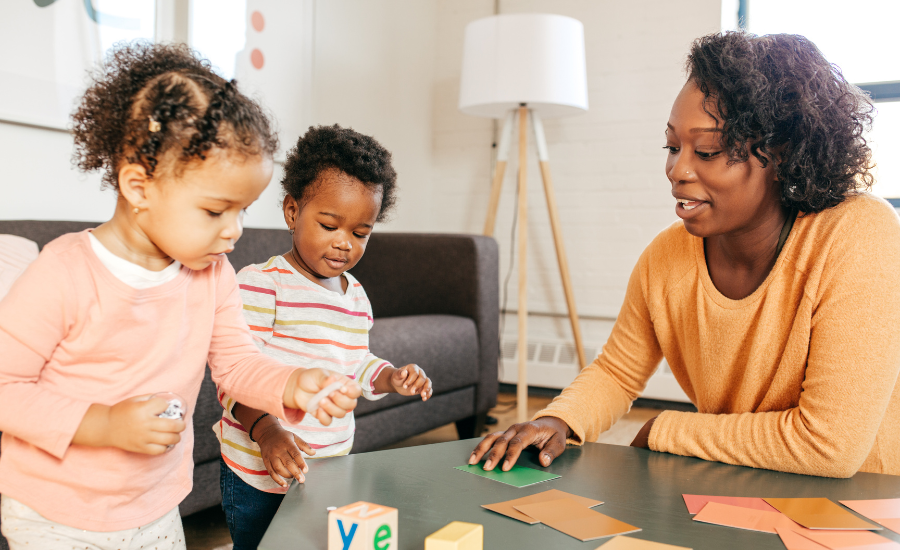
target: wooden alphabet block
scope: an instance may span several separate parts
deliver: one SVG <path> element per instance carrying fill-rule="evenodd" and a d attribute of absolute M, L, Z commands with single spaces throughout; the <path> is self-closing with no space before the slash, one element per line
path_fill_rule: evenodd
<path fill-rule="evenodd" d="M 483 550 L 483 525 L 454 521 L 429 536 L 425 540 L 425 550 Z"/>
<path fill-rule="evenodd" d="M 360 501 L 329 512 L 328 524 L 328 550 L 396 550 L 398 543 L 398 509 L 366 502 Z"/>

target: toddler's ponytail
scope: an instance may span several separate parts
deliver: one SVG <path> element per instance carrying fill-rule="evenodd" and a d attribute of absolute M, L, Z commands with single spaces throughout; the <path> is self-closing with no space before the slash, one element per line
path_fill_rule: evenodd
<path fill-rule="evenodd" d="M 192 161 L 205 159 L 209 149 L 218 148 L 250 155 L 273 155 L 277 147 L 277 139 L 267 118 L 258 104 L 238 91 L 234 81 L 226 81 L 211 71 L 208 61 L 197 58 L 187 46 L 135 43 L 124 45 L 113 51 L 94 76 L 94 83 L 87 91 L 73 116 L 76 150 L 73 161 L 84 171 L 104 169 L 103 184 L 114 188 L 118 188 L 117 175 L 122 162 L 141 164 L 152 178 L 170 167 L 175 170 Z"/>

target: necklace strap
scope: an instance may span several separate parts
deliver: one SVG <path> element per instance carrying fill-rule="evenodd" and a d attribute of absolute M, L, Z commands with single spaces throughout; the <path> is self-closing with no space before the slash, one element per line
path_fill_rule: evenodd
<path fill-rule="evenodd" d="M 776 258 L 779 256 L 794 224 L 798 215 L 798 209 L 792 208 L 782 228 L 776 250 Z"/>

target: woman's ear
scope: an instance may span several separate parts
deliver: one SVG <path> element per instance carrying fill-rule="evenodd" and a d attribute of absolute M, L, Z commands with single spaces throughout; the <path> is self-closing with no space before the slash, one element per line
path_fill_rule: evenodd
<path fill-rule="evenodd" d="M 287 227 L 292 230 L 295 229 L 295 225 L 300 212 L 300 207 L 297 201 L 289 194 L 283 198 L 283 207 L 284 217 Z"/>
<path fill-rule="evenodd" d="M 120 195 L 133 207 L 141 209 L 147 208 L 148 198 L 147 194 L 149 182 L 153 179 L 148 176 L 144 167 L 138 164 L 133 163 L 124 164 L 119 170 L 118 177 L 118 186 Z"/>

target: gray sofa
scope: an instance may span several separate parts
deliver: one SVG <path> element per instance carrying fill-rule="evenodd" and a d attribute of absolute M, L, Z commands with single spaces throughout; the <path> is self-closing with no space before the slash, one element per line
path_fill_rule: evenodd
<path fill-rule="evenodd" d="M 372 303 L 375 323 L 370 335 L 371 351 L 397 365 L 418 363 L 434 381 L 434 397 L 428 401 L 391 395 L 374 402 L 361 399 L 356 412 L 358 429 L 353 453 L 367 452 L 448 423 L 455 422 L 461 439 L 480 435 L 488 410 L 495 405 L 498 387 L 499 319 L 497 244 L 492 238 L 469 235 L 390 233 L 373 233 L 364 257 L 351 272 L 364 287 Z M 219 444 L 210 428 L 222 415 L 208 369 L 194 413 L 194 489 L 180 505 L 182 516 L 219 504 Z M 247 229 L 229 258 L 236 270 L 290 249 L 290 237 L 285 230 Z M 12 234 L 31 239 L 41 247 L 58 236 L 98 225 L 93 223 L 52 221 L 0 221 L 0 234 Z M 0 536 L 0 550 L 6 549 L 5 541 Z"/>

